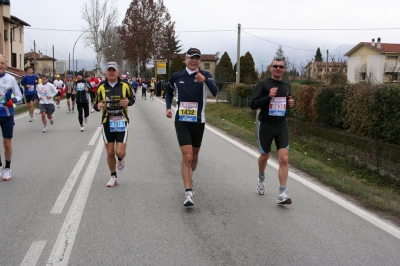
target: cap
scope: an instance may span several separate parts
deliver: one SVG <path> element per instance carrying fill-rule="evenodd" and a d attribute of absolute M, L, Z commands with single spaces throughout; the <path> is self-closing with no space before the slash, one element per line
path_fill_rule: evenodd
<path fill-rule="evenodd" d="M 110 68 L 115 68 L 113 69 L 118 70 L 118 64 L 115 62 L 108 62 L 106 65 L 106 70 L 108 70 Z"/>
<path fill-rule="evenodd" d="M 72 78 L 72 75 L 70 74 L 66 77 L 68 78 Z"/>
<path fill-rule="evenodd" d="M 59 78 L 61 76 L 57 74 L 56 77 Z"/>
<path fill-rule="evenodd" d="M 187 51 L 186 56 L 189 57 L 197 56 L 201 57 L 201 53 L 199 49 L 195 48 L 191 48 Z"/>

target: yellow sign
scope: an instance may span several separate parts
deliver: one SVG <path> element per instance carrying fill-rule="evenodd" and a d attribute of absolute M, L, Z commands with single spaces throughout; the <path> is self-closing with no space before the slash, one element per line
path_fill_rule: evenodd
<path fill-rule="evenodd" d="M 166 74 L 166 62 L 164 61 L 158 61 L 156 62 L 157 68 L 157 74 Z"/>

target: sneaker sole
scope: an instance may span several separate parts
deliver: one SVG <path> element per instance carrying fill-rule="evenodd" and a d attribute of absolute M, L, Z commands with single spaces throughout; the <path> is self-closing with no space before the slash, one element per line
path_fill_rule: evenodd
<path fill-rule="evenodd" d="M 292 200 L 289 198 L 287 199 L 286 200 L 282 202 L 279 202 L 276 204 L 281 205 L 288 205 L 292 204 Z"/>
<path fill-rule="evenodd" d="M 194 206 L 193 202 L 188 202 L 190 201 L 186 202 L 185 202 L 183 206 L 188 207 Z"/>
<path fill-rule="evenodd" d="M 2 178 L 3 181 L 8 181 L 12 180 L 11 176 L 10 178 Z"/>
<path fill-rule="evenodd" d="M 114 185 L 111 185 L 107 184 L 107 187 L 113 187 L 119 184 L 117 183 L 119 182 L 115 182 Z"/>

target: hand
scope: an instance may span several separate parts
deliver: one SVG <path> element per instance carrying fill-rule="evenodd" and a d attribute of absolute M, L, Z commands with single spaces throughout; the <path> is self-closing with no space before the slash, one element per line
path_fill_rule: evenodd
<path fill-rule="evenodd" d="M 84 89 L 87 93 L 88 89 L 86 86 Z"/>
<path fill-rule="evenodd" d="M 274 87 L 270 89 L 269 96 L 270 98 L 274 98 L 275 97 L 277 93 L 278 87 Z"/>
<path fill-rule="evenodd" d="M 75 95 L 76 94 L 76 90 L 72 91 L 72 94 Z"/>
<path fill-rule="evenodd" d="M 171 109 L 167 109 L 166 113 L 166 117 L 168 118 L 172 118 L 172 113 Z"/>
<path fill-rule="evenodd" d="M 126 98 L 123 99 L 119 101 L 121 102 L 119 102 L 121 106 L 126 107 L 128 106 L 129 102 L 130 101 Z"/>
<path fill-rule="evenodd" d="M 288 101 L 289 107 L 292 107 L 290 108 L 294 107 L 294 101 L 295 103 L 294 98 L 293 100 L 291 96 L 289 96 L 289 100 Z"/>
<path fill-rule="evenodd" d="M 97 104 L 97 107 L 100 111 L 104 106 L 104 100 L 102 101 Z"/>
<path fill-rule="evenodd" d="M 47 99 L 51 99 L 52 97 L 48 95 L 46 97 Z"/>
<path fill-rule="evenodd" d="M 198 70 L 197 68 L 195 78 L 198 82 L 205 82 L 205 76 L 204 76 L 199 72 L 199 68 Z"/>

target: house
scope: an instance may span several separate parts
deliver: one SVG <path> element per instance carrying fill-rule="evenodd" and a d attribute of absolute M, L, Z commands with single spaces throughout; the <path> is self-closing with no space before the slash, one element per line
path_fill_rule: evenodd
<path fill-rule="evenodd" d="M 315 80 L 323 82 L 328 82 L 332 79 L 332 75 L 345 75 L 347 71 L 347 62 L 320 62 L 316 61 L 313 59 L 306 67 L 306 75 L 307 79 Z"/>
<path fill-rule="evenodd" d="M 217 62 L 217 55 L 213 54 L 202 54 L 201 56 L 200 69 L 210 72 L 213 77 L 215 76 L 215 70 Z M 186 56 L 186 55 L 187 54 L 178 54 L 178 57 L 179 55 L 184 63 Z M 172 61 L 176 58 L 177 54 L 172 54 L 174 55 L 170 55 L 170 61 Z"/>
<path fill-rule="evenodd" d="M 24 54 L 25 64 L 25 68 L 30 67 L 28 66 L 32 67 L 35 71 L 35 73 L 45 74 L 51 77 L 54 76 L 53 73 L 53 69 L 54 63 L 56 60 L 55 58 L 45 55 L 44 55 L 40 52 L 41 51 L 37 52 L 32 51 Z"/>
<path fill-rule="evenodd" d="M 23 56 L 24 52 L 24 26 L 30 26 L 29 24 L 18 18 L 14 16 L 10 15 L 10 0 L 0 0 L 0 53 L 4 55 L 8 60 L 8 66 L 16 68 L 23 69 L 24 65 L 24 60 Z"/>
<path fill-rule="evenodd" d="M 400 44 L 382 43 L 380 38 L 378 38 L 376 44 L 374 39 L 370 42 L 361 42 L 345 54 L 344 56 L 348 56 L 348 65 L 347 78 L 350 83 L 364 82 L 368 81 L 380 83 L 396 82 L 400 82 L 399 71 L 400 73 Z"/>

